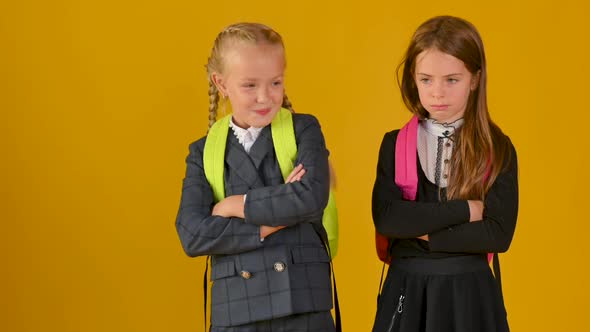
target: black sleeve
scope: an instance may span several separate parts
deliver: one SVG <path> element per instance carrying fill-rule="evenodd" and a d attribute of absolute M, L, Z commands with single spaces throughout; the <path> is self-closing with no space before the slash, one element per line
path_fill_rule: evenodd
<path fill-rule="evenodd" d="M 288 226 L 303 222 L 307 222 L 311 219 L 321 220 L 321 216 L 327 204 L 329 193 L 329 180 L 328 153 L 319 123 L 316 118 L 310 115 L 295 114 L 293 118 L 298 151 L 296 165 L 301 163 L 306 171 L 301 181 L 253 189 L 248 191 L 244 210 L 246 222 L 250 224 L 276 226 Z"/>
<path fill-rule="evenodd" d="M 491 252 L 503 252 L 507 251 L 512 240 L 516 225 L 518 209 L 518 171 L 516 151 L 511 144 L 511 155 L 507 165 L 497 178 L 487 194 L 485 199 L 484 206 L 483 220 L 464 224 L 429 234 L 430 251 L 482 253 Z"/>
<path fill-rule="evenodd" d="M 386 134 L 381 145 L 376 177 L 372 199 L 372 207 L 373 219 L 376 229 L 381 234 L 393 238 L 414 238 L 451 226 L 468 222 L 470 217 L 468 202 L 464 200 L 455 200 L 444 202 L 419 202 L 403 200 L 401 191 L 395 183 L 395 143 L 397 136 L 397 130 Z"/>
<path fill-rule="evenodd" d="M 182 245 L 187 255 L 193 257 L 203 255 L 232 254 L 251 250 L 262 246 L 260 239 L 260 226 L 244 223 L 244 219 L 238 218 L 228 218 L 211 215 L 214 204 L 214 199 L 212 190 L 205 176 L 203 165 L 203 157 L 204 139 L 191 144 L 189 154 L 186 160 L 187 169 L 185 178 L 183 182 L 182 194 L 180 206 L 176 221 L 176 228 Z"/>

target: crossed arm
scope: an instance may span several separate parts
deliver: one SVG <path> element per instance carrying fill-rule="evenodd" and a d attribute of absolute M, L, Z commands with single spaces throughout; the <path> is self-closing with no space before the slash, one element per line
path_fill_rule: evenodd
<path fill-rule="evenodd" d="M 385 135 L 380 151 L 375 184 L 373 191 L 373 218 L 377 232 L 392 238 L 418 238 L 429 241 L 430 250 L 448 252 L 503 252 L 508 249 L 515 229 L 518 206 L 517 166 L 516 153 L 513 147 L 510 162 L 500 174 L 486 196 L 485 202 L 472 200 L 453 200 L 445 202 L 420 202 L 403 200 L 401 191 L 395 184 L 395 141 L 397 135 L 393 132 Z"/>
<path fill-rule="evenodd" d="M 308 221 L 313 217 L 321 214 L 328 201 L 329 187 L 328 155 L 318 122 L 313 117 L 300 115 L 299 121 L 294 122 L 298 148 L 297 166 L 283 184 L 252 189 L 248 191 L 246 201 L 243 195 L 232 195 L 215 204 L 211 188 L 204 173 L 203 164 L 203 155 L 204 139 L 192 144 L 187 159 L 187 169 L 184 181 L 180 206 L 176 222 L 176 227 L 185 252 L 190 256 L 225 254 L 233 254 L 255 249 L 264 245 L 260 240 L 285 227 Z"/>
<path fill-rule="evenodd" d="M 212 214 L 214 216 L 218 216 L 228 218 L 234 217 L 241 218 L 245 218 L 244 208 L 246 195 L 230 195 L 219 202 L 213 207 Z M 285 183 L 292 183 L 300 181 L 306 172 L 302 164 L 300 164 L 295 167 L 286 180 Z M 272 226 L 260 225 L 260 238 L 263 239 L 269 235 L 286 227 L 286 225 Z"/>

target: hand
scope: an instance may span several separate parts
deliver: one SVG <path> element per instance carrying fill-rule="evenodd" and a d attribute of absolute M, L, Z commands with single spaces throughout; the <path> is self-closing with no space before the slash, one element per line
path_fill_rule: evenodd
<path fill-rule="evenodd" d="M 277 226 L 275 227 L 262 225 L 261 227 L 260 225 L 260 237 L 263 239 L 271 234 L 276 232 L 286 227 L 287 226 Z"/>
<path fill-rule="evenodd" d="M 483 214 L 484 206 L 483 201 L 479 200 L 468 200 L 469 207 L 470 213 L 470 222 L 479 221 L 483 219 Z"/>
<path fill-rule="evenodd" d="M 420 236 L 417 238 L 422 240 L 426 241 L 429 241 L 429 237 L 428 234 L 424 234 L 426 235 Z"/>
<path fill-rule="evenodd" d="M 233 195 L 225 198 L 213 206 L 212 215 L 216 216 L 227 217 L 225 218 L 232 217 L 245 218 L 244 211 L 244 195 Z"/>
<path fill-rule="evenodd" d="M 302 164 L 298 164 L 289 175 L 286 180 L 285 183 L 292 183 L 298 181 L 300 181 L 303 176 L 306 172 L 306 170 L 304 169 Z"/>

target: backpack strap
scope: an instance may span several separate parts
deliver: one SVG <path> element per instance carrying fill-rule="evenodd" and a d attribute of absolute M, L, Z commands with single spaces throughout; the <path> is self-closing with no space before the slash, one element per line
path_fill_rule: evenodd
<path fill-rule="evenodd" d="M 395 154 L 395 183 L 402 191 L 402 195 L 404 199 L 412 201 L 416 198 L 418 179 L 416 152 L 417 150 L 417 140 L 419 117 L 413 116 L 408 123 L 403 126 L 398 133 L 396 141 Z M 375 241 L 378 258 L 385 263 L 389 264 L 391 260 L 389 251 L 391 247 L 390 238 L 375 232 Z"/>
<path fill-rule="evenodd" d="M 335 319 L 335 326 L 336 332 L 341 332 L 342 330 L 341 318 L 339 304 L 334 268 L 332 258 L 330 264 L 331 274 L 333 286 L 334 301 Z M 328 235 L 324 227 L 320 227 L 316 224 L 312 223 L 314 229 L 322 241 L 322 243 L 326 249 L 331 258 L 334 256 L 331 252 L 328 240 Z"/>
<path fill-rule="evenodd" d="M 413 116 L 411 120 L 399 131 L 396 142 L 395 159 L 395 182 L 402 192 L 403 198 L 410 201 L 414 201 L 416 199 L 418 179 L 417 162 L 417 140 L 419 119 L 417 116 Z"/>
<path fill-rule="evenodd" d="M 284 181 L 289 175 L 294 168 L 297 155 L 297 146 L 292 116 L 292 112 L 282 107 L 271 123 L 271 130 L 274 149 Z M 330 190 L 329 199 L 323 215 L 322 223 L 327 233 L 328 244 L 330 248 L 330 257 L 333 259 L 336 255 L 338 247 L 338 217 L 335 198 L 332 190 Z"/>
<path fill-rule="evenodd" d="M 204 306 L 204 327 L 205 327 L 204 331 L 207 331 L 207 306 L 208 288 L 208 284 L 207 279 L 210 256 L 206 256 L 206 267 L 204 273 L 203 282 L 203 286 L 204 302 L 203 300 Z"/>
<path fill-rule="evenodd" d="M 227 138 L 231 116 L 230 114 L 217 121 L 209 130 L 205 144 L 203 156 L 204 171 L 207 179 L 213 192 L 215 202 L 219 202 L 225 197 L 224 174 L 224 161 Z M 205 332 L 207 329 L 207 309 L 208 283 L 207 276 L 210 257 L 209 254 L 206 258 L 206 266 L 203 278 L 204 310 L 204 316 Z"/>
<path fill-rule="evenodd" d="M 207 179 L 213 192 L 215 202 L 218 202 L 225 198 L 224 173 L 224 161 L 227 138 L 231 116 L 230 114 L 215 122 L 214 124 L 209 130 L 205 144 L 203 156 L 204 171 Z"/>
<path fill-rule="evenodd" d="M 274 149 L 284 181 L 289 175 L 294 168 L 294 164 L 297 156 L 297 147 L 292 115 L 290 111 L 282 107 L 271 122 L 271 131 Z"/>
<path fill-rule="evenodd" d="M 330 253 L 330 257 L 334 259 L 337 253 L 338 249 L 338 235 L 339 233 L 338 216 L 335 197 L 334 192 L 330 190 L 328 203 L 324 211 L 322 222 L 325 229 L 327 233 L 328 243 L 331 249 Z"/>

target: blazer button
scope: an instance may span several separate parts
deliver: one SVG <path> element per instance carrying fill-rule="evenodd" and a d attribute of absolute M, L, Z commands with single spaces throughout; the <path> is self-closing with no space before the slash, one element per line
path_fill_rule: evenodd
<path fill-rule="evenodd" d="M 252 276 L 252 274 L 248 271 L 243 270 L 243 271 L 240 272 L 241 277 L 246 280 L 251 278 Z"/>
<path fill-rule="evenodd" d="M 274 265 L 274 270 L 277 272 L 282 272 L 284 271 L 286 267 L 284 263 L 282 262 L 275 262 Z"/>

